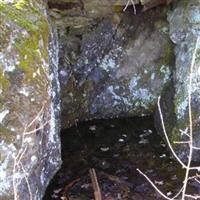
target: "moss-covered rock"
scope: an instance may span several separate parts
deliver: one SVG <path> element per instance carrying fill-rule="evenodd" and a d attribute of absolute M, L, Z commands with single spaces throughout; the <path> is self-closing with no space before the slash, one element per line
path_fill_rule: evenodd
<path fill-rule="evenodd" d="M 48 56 L 50 27 L 47 18 L 44 3 L 39 0 L 35 1 L 21 0 L 19 1 L 6 1 L 0 2 L 0 139 L 0 199 L 32 199 L 41 199 L 48 182 L 55 172 L 60 164 L 60 157 L 59 140 L 55 126 L 54 111 L 52 110 L 53 100 L 51 96 L 52 92 L 52 81 L 50 78 L 51 69 L 49 64 L 52 58 Z M 55 153 L 58 157 L 52 157 Z"/>

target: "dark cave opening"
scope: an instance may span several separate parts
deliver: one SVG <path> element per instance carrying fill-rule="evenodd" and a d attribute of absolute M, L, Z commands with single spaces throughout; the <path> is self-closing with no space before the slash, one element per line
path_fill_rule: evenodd
<path fill-rule="evenodd" d="M 165 143 L 155 130 L 153 117 L 152 116 L 142 117 L 94 120 L 86 122 L 81 122 L 72 127 L 61 131 L 62 151 L 62 157 L 63 163 L 61 168 L 55 176 L 47 189 L 44 200 L 56 199 L 77 200 L 87 200 L 94 199 L 94 193 L 89 170 L 94 169 L 97 175 L 99 185 L 101 189 L 102 199 L 108 200 L 113 199 L 125 200 L 132 199 L 149 199 L 147 200 L 163 199 L 153 189 L 146 179 L 141 176 L 136 169 L 138 168 L 144 172 L 165 192 L 173 196 L 176 192 L 181 184 L 183 173 L 181 168 L 170 156 L 166 148 Z"/>

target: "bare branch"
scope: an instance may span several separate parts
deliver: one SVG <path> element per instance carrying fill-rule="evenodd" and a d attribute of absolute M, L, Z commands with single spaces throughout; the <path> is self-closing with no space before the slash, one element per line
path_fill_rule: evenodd
<path fill-rule="evenodd" d="M 200 147 L 192 146 L 192 148 L 196 150 L 200 150 Z"/>
<path fill-rule="evenodd" d="M 176 200 L 176 199 L 181 193 L 183 189 L 182 187 L 179 191 L 174 197 L 170 198 L 167 196 L 159 189 L 158 188 L 151 180 L 150 178 L 139 169 L 137 168 L 136 170 L 148 180 L 148 181 L 157 192 L 163 197 L 168 200 Z"/>
<path fill-rule="evenodd" d="M 185 130 L 179 129 L 179 130 L 181 133 L 181 135 L 185 135 L 189 137 L 188 130 L 188 126 Z"/>
<path fill-rule="evenodd" d="M 188 106 L 189 124 L 189 136 L 190 140 L 189 151 L 188 161 L 185 176 L 183 189 L 182 196 L 182 200 L 186 199 L 185 198 L 186 191 L 187 187 L 188 180 L 190 169 L 192 159 L 193 147 L 192 148 L 193 140 L 193 130 L 192 113 L 191 101 L 192 85 L 192 78 L 193 70 L 195 65 L 196 55 L 198 47 L 199 42 L 199 38 L 198 37 L 195 46 L 194 52 L 192 58 L 192 60 L 190 68 L 189 88 L 188 91 Z"/>
<path fill-rule="evenodd" d="M 161 123 L 165 137 L 168 145 L 172 153 L 177 160 L 182 166 L 184 168 L 188 167 L 179 159 L 179 158 L 173 149 L 169 140 L 168 135 L 167 135 L 165 126 L 162 113 L 160 103 L 160 96 L 158 97 L 158 101 L 157 103 L 160 116 L 161 122 Z"/>
<path fill-rule="evenodd" d="M 50 121 L 49 119 L 48 121 L 47 121 L 39 127 L 31 131 L 26 132 L 24 133 L 25 137 L 27 135 L 29 135 L 36 132 L 36 131 L 40 130 L 46 126 Z"/>
<path fill-rule="evenodd" d="M 28 200 L 32 200 L 33 199 L 31 190 L 30 186 L 27 175 L 26 176 L 26 172 L 22 163 L 20 161 L 20 164 L 24 173 L 24 177 L 26 181 L 29 193 L 29 194 L 30 199 Z"/>
<path fill-rule="evenodd" d="M 195 166 L 193 167 L 189 167 L 189 170 L 200 170 L 200 166 Z"/>
<path fill-rule="evenodd" d="M 195 177 L 195 181 L 200 184 L 200 181 L 196 178 Z"/>
<path fill-rule="evenodd" d="M 193 199 L 198 199 L 196 200 L 200 199 L 200 196 L 198 195 L 193 195 L 185 194 L 185 198 L 186 197 Z"/>
<path fill-rule="evenodd" d="M 20 150 L 17 156 L 16 155 L 16 159 L 17 163 L 16 161 L 16 166 L 19 165 L 19 161 L 20 163 L 22 159 L 24 154 L 25 154 L 26 151 L 28 146 L 26 145 L 23 151 L 21 153 Z M 19 158 L 18 159 L 18 157 L 19 157 Z"/>
<path fill-rule="evenodd" d="M 172 143 L 177 144 L 189 144 L 191 142 L 189 141 L 175 141 Z"/>
<path fill-rule="evenodd" d="M 100 189 L 96 174 L 95 169 L 93 169 L 93 168 L 89 170 L 90 175 L 92 182 L 92 184 L 94 191 L 95 200 L 102 200 L 101 190 Z"/>
<path fill-rule="evenodd" d="M 131 3 L 133 7 L 134 13 L 135 16 L 137 11 L 136 12 L 136 8 L 135 5 L 134 0 L 128 0 L 126 5 L 123 10 L 125 12 L 129 5 Z"/>
<path fill-rule="evenodd" d="M 15 180 L 16 168 L 16 158 L 14 158 L 13 172 L 13 178 L 12 176 L 13 181 L 12 179 L 13 183 L 13 188 L 14 196 L 14 200 L 18 200 L 18 198 L 17 185 Z"/>
<path fill-rule="evenodd" d="M 14 200 L 19 200 L 18 193 L 19 180 L 20 179 L 16 178 L 16 172 L 20 170 L 20 166 L 24 174 L 24 176 L 20 181 L 21 183 L 21 180 L 25 179 L 28 189 L 30 200 L 34 199 L 33 198 L 33 193 L 32 195 L 30 184 L 27 176 L 26 171 L 22 163 L 22 160 L 28 147 L 28 145 L 29 144 L 25 143 L 25 136 L 29 135 L 43 128 L 48 124 L 50 120 L 49 120 L 45 122 L 37 128 L 36 128 L 33 130 L 28 131 L 33 124 L 39 119 L 43 112 L 45 107 L 45 102 L 42 107 L 35 117 L 33 119 L 28 125 L 26 124 L 24 125 L 23 123 L 22 125 L 24 128 L 22 135 L 21 147 L 19 151 L 15 157 L 14 156 L 13 173 L 13 186 L 14 196 Z M 19 119 L 20 123 L 22 123 L 22 122 L 18 114 L 17 115 Z M 24 146 L 25 144 L 25 148 Z"/>
<path fill-rule="evenodd" d="M 39 111 L 32 121 L 28 124 L 27 128 L 28 128 L 39 118 L 45 107 L 45 103 L 44 102 L 40 111 Z"/>

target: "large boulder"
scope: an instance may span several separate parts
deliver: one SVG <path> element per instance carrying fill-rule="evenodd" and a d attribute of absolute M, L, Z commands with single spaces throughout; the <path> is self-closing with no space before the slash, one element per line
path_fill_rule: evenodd
<path fill-rule="evenodd" d="M 58 133 L 59 129 L 57 125 L 59 117 L 58 82 L 56 80 L 57 54 L 56 56 L 57 48 L 55 40 L 47 19 L 45 7 L 43 1 L 38 0 L 34 1 L 1 1 L 0 4 L 0 200 L 22 199 L 24 200 L 37 199 L 41 199 L 50 180 L 61 164 L 60 151 L 60 142 Z M 51 51 L 47 52 L 50 44 Z M 48 39 L 51 34 L 51 40 Z"/>
<path fill-rule="evenodd" d="M 80 27 L 75 24 L 70 25 L 66 23 L 68 16 L 66 15 L 62 24 L 60 24 L 62 17 L 55 19 L 59 29 L 59 36 L 60 49 L 59 56 L 60 60 L 59 65 L 59 76 L 61 84 L 62 118 L 62 123 L 63 127 L 67 127 L 73 124 L 78 120 L 85 120 L 97 118 L 105 118 L 131 116 L 151 114 L 155 111 L 157 97 L 171 84 L 171 79 L 172 69 L 174 65 L 174 54 L 173 45 L 169 38 L 169 25 L 167 21 L 167 9 L 160 8 L 143 13 L 139 12 L 136 17 L 133 13 L 132 10 L 120 13 L 114 13 L 98 20 L 94 21 L 89 24 L 82 24 Z"/>
<path fill-rule="evenodd" d="M 195 0 L 188 1 L 186 0 L 178 1 L 173 11 L 169 14 L 168 19 L 170 26 L 170 37 L 175 45 L 175 58 L 176 56 L 175 70 L 173 74 L 173 87 L 171 87 L 171 92 L 167 91 L 172 95 L 164 95 L 161 102 L 163 114 L 168 136 L 169 136 L 170 140 L 177 152 L 181 159 L 187 158 L 189 148 L 188 144 L 174 144 L 173 141 L 189 141 L 187 135 L 185 135 L 189 133 L 189 112 L 188 101 L 190 85 L 190 76 L 192 76 L 191 95 L 192 118 L 193 122 L 193 145 L 200 148 L 200 136 L 199 132 L 200 128 L 200 70 L 200 59 L 199 55 L 200 49 L 200 42 L 197 46 L 197 50 L 194 68 L 192 74 L 191 73 L 192 58 L 195 53 L 195 48 L 197 40 L 200 36 L 200 2 Z M 193 150 L 193 160 L 200 160 L 199 154 L 199 150 Z M 156 121 L 157 125 L 160 124 L 158 112 L 156 116 Z"/>

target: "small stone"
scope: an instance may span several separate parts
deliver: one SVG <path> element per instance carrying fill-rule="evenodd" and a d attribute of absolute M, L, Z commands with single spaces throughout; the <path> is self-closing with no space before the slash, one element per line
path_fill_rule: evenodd
<path fill-rule="evenodd" d="M 165 183 L 162 181 L 155 181 L 157 180 L 154 181 L 156 185 L 163 185 Z"/>
<path fill-rule="evenodd" d="M 96 131 L 96 125 L 93 125 L 89 127 L 89 130 L 94 131 Z"/>
<path fill-rule="evenodd" d="M 110 148 L 108 147 L 102 147 L 99 149 L 103 152 L 105 152 L 109 151 Z"/>
<path fill-rule="evenodd" d="M 149 140 L 142 138 L 139 142 L 139 144 L 145 144 L 149 143 Z"/>
<path fill-rule="evenodd" d="M 167 196 L 171 196 L 172 194 L 171 190 L 170 192 L 167 192 Z"/>

